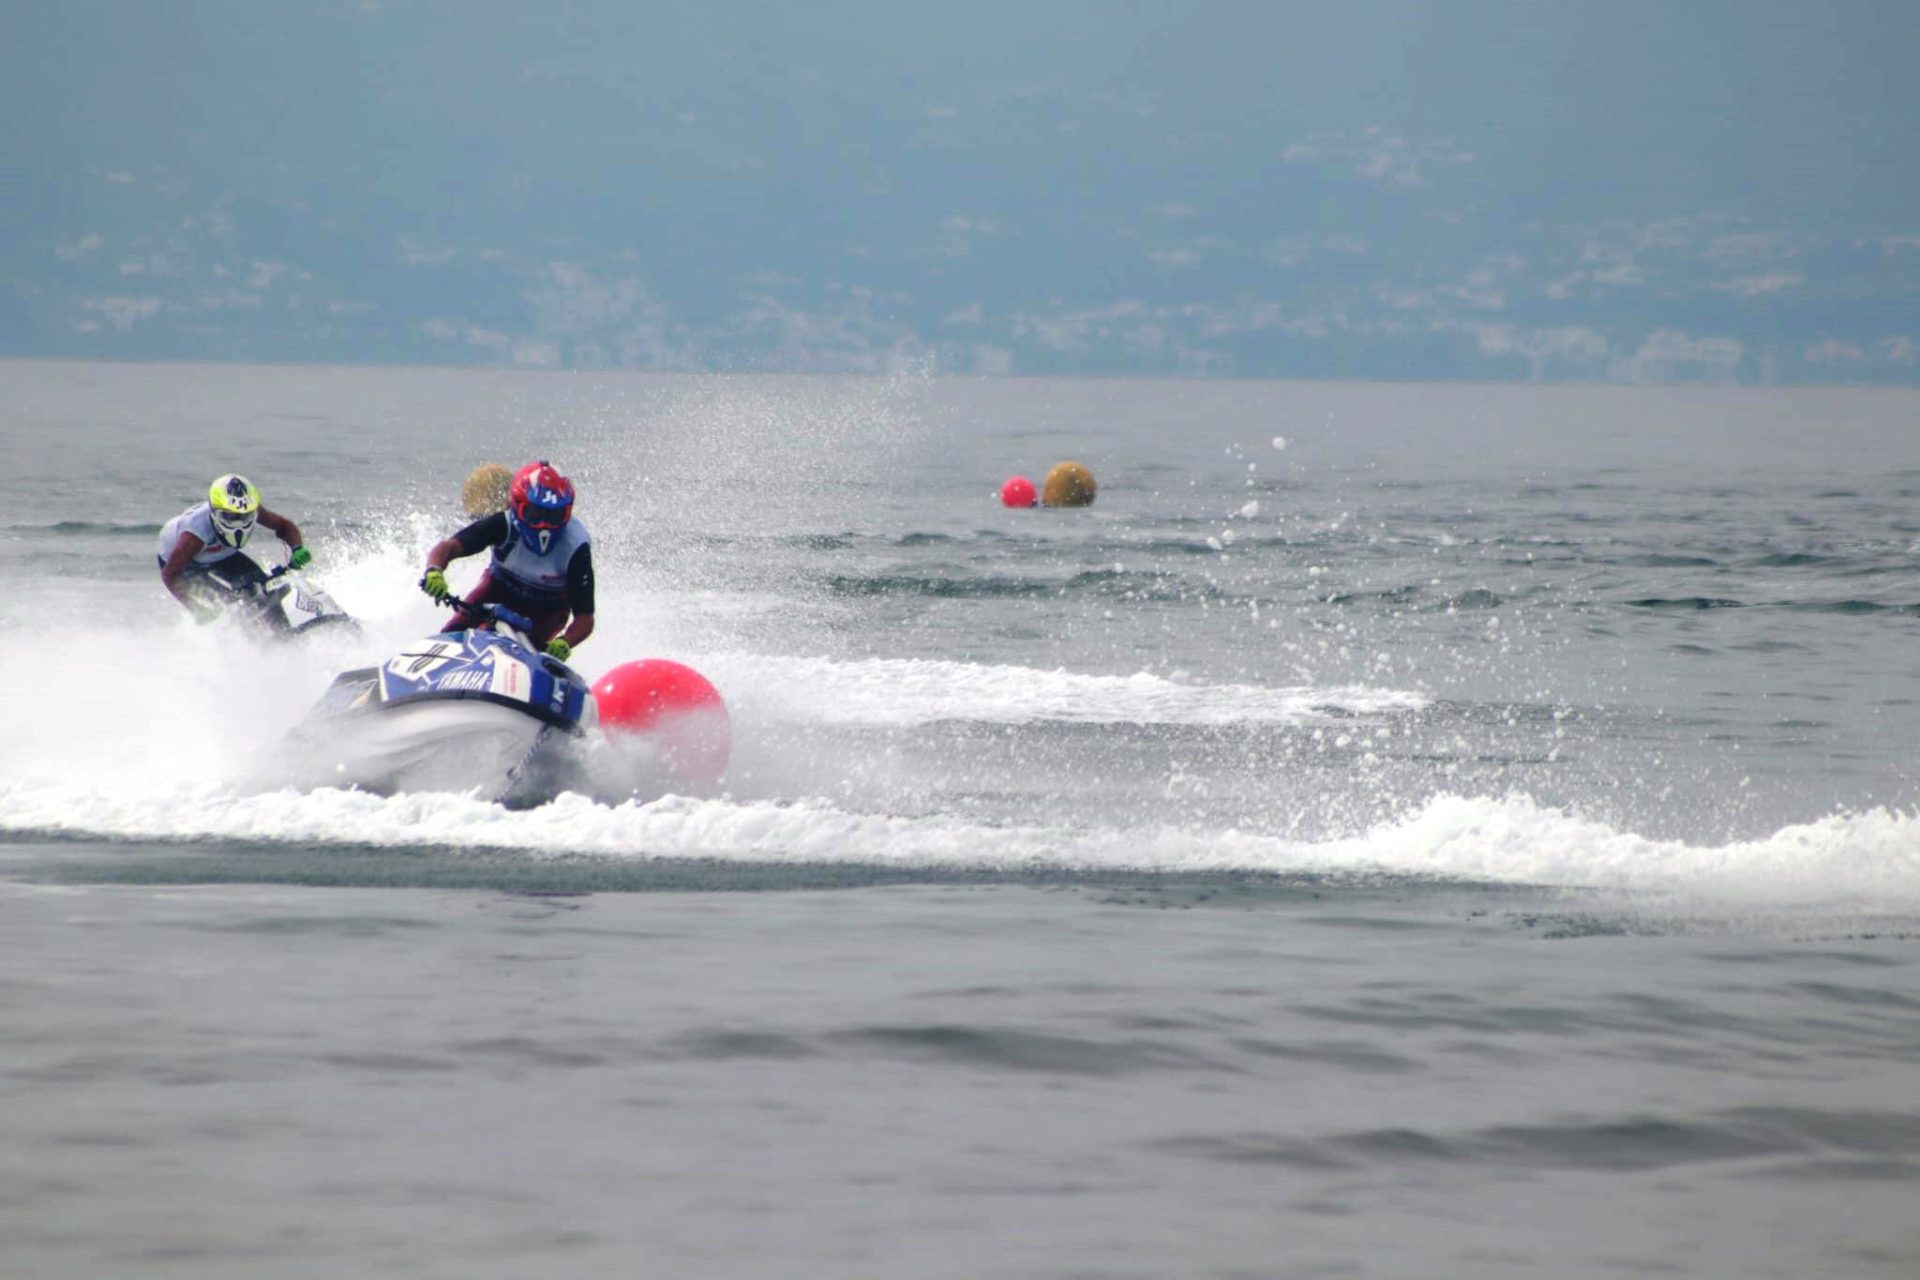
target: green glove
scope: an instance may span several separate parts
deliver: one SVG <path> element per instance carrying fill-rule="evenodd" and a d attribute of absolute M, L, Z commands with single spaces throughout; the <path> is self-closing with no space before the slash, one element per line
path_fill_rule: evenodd
<path fill-rule="evenodd" d="M 572 650 L 571 645 L 562 637 L 555 637 L 547 643 L 545 650 L 547 654 L 564 663 L 569 660 Z"/>
<path fill-rule="evenodd" d="M 444 602 L 452 595 L 443 570 L 436 568 L 429 568 L 421 580 L 420 585 L 423 591 L 437 602 Z"/>
<path fill-rule="evenodd" d="M 303 568 L 312 561 L 312 554 L 303 546 L 296 546 L 292 551 L 289 557 L 288 564 L 291 569 L 298 570 Z"/>

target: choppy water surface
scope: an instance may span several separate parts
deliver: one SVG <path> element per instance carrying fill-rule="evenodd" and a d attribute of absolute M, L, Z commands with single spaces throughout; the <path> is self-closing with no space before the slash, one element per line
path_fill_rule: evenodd
<path fill-rule="evenodd" d="M 640 1257 L 675 1275 L 1911 1274 L 1920 1261 L 1910 1210 L 1920 1182 L 1920 817 L 1920 398 L 1908 393 L 666 378 L 0 364 L 11 469 L 0 481 L 0 698 L 0 946 L 9 1037 L 0 1051 L 0 1255 L 25 1275 L 629 1274 Z M 329 679 L 438 623 L 413 586 L 423 548 L 456 525 L 457 482 L 477 462 L 542 455 L 577 477 L 600 568 L 600 628 L 578 665 L 669 655 L 708 673 L 733 709 L 736 759 L 717 794 L 573 796 L 518 814 L 455 795 L 383 797 L 283 787 L 274 752 Z M 308 530 L 318 578 L 368 626 L 365 638 L 270 650 L 186 621 L 152 573 L 153 535 L 213 474 L 238 466 Z M 998 482 L 1068 457 L 1093 467 L 1102 492 L 1088 511 L 1002 511 Z"/>

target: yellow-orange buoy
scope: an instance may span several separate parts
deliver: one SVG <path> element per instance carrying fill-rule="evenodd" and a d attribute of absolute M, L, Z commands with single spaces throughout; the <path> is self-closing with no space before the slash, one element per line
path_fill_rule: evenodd
<path fill-rule="evenodd" d="M 1091 505 L 1097 496 L 1095 478 L 1087 467 L 1077 462 L 1063 462 L 1054 466 L 1046 475 L 1041 496 L 1042 503 L 1049 507 L 1075 507 Z"/>
<path fill-rule="evenodd" d="M 506 508 L 512 474 L 503 464 L 488 463 L 475 468 L 466 479 L 462 488 L 462 501 L 465 512 L 471 517 L 489 516 Z"/>

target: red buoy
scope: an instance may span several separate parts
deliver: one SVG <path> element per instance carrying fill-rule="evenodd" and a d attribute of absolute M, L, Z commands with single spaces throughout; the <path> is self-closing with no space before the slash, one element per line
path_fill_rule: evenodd
<path fill-rule="evenodd" d="M 1026 508 L 1036 505 L 1038 497 L 1034 482 L 1023 475 L 1015 475 L 1005 482 L 1000 495 L 1003 506 L 1010 508 Z"/>
<path fill-rule="evenodd" d="M 608 671 L 592 687 L 601 726 L 608 734 L 642 736 L 657 744 L 661 763 L 676 776 L 693 783 L 710 784 L 718 780 L 726 768 L 732 744 L 729 714 L 718 690 L 698 672 L 682 664 L 661 658 L 627 662 Z"/>

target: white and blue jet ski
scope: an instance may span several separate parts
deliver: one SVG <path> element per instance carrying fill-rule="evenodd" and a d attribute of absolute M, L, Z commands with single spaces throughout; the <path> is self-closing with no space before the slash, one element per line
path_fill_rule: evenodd
<path fill-rule="evenodd" d="M 587 681 L 569 666 L 533 647 L 528 619 L 503 605 L 458 606 L 471 626 L 416 641 L 382 665 L 341 673 L 294 733 L 299 772 L 316 785 L 354 787 L 383 794 L 420 791 L 459 791 L 517 808 L 543 803 L 566 787 L 584 737 L 596 727 L 596 712 Z"/>
<path fill-rule="evenodd" d="M 268 572 L 264 580 L 240 592 L 238 608 L 248 619 L 273 634 L 305 635 L 317 632 L 358 632 L 358 624 L 325 591 L 296 571 L 283 564 Z"/>
<path fill-rule="evenodd" d="M 326 591 L 284 563 L 265 573 L 240 582 L 229 581 L 218 567 L 195 578 L 187 589 L 193 596 L 259 635 L 278 638 L 325 633 L 356 634 L 360 626 Z"/>

